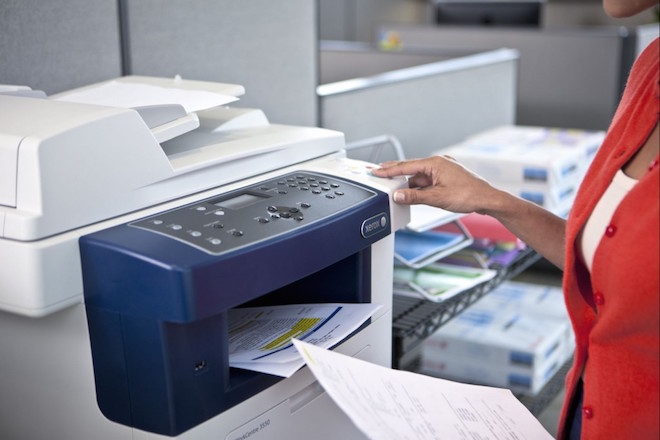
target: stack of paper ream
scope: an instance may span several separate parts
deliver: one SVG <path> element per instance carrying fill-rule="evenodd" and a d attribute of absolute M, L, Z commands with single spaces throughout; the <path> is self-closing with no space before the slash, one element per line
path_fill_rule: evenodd
<path fill-rule="evenodd" d="M 469 137 L 460 143 L 438 152 L 452 157 L 496 186 L 540 205 L 562 216 L 567 215 L 578 187 L 595 153 L 602 143 L 605 133 L 598 131 L 521 126 L 502 126 Z"/>
<path fill-rule="evenodd" d="M 515 392 L 534 396 L 572 355 L 575 346 L 573 333 L 563 300 L 561 288 L 514 282 L 505 282 L 438 330 L 422 344 L 421 373 L 459 381 L 508 388 Z"/>

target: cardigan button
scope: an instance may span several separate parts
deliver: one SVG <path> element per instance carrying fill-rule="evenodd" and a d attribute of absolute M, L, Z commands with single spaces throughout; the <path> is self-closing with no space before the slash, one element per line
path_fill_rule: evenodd
<path fill-rule="evenodd" d="M 611 224 L 609 225 L 608 225 L 605 231 L 606 238 L 607 237 L 613 237 L 615 234 L 617 230 L 617 228 L 615 225 Z"/>
<path fill-rule="evenodd" d="M 594 414 L 593 412 L 593 408 L 589 406 L 583 406 L 583 410 L 582 408 L 584 418 L 586 419 L 590 419 L 593 418 Z"/>
<path fill-rule="evenodd" d="M 594 299 L 596 304 L 600 306 L 604 305 L 605 301 L 605 299 L 604 295 L 600 292 L 596 292 L 594 295 Z"/>
<path fill-rule="evenodd" d="M 659 161 L 658 159 L 654 159 L 650 164 L 648 168 L 649 171 L 651 171 L 659 165 Z"/>

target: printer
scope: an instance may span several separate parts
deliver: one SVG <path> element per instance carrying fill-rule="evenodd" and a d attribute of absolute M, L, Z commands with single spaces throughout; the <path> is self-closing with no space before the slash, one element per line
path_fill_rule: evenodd
<path fill-rule="evenodd" d="M 48 97 L 33 93 L 0 93 L 0 390 L 0 430 L 4 438 L 101 439 L 193 439 L 364 438 L 328 397 L 305 366 L 287 379 L 228 366 L 228 311 L 244 306 L 316 303 L 373 303 L 381 306 L 365 324 L 332 349 L 386 366 L 391 362 L 393 232 L 409 222 L 408 210 L 391 202 L 391 193 L 406 183 L 404 179 L 380 179 L 369 174 L 370 164 L 346 158 L 343 133 L 325 129 L 272 124 L 261 110 L 222 105 L 191 111 L 181 104 L 129 107 L 75 101 L 74 95 L 108 85 L 158 87 L 168 91 L 211 92 L 235 98 L 245 93 L 239 85 L 151 77 L 129 76 Z"/>

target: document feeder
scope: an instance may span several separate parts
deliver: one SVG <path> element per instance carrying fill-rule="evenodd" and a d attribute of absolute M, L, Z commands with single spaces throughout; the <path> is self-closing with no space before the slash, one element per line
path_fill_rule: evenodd
<path fill-rule="evenodd" d="M 371 244 L 391 234 L 388 194 L 334 176 L 308 171 L 297 171 L 284 175 L 185 206 L 80 237 L 80 245 L 86 311 L 90 334 L 98 404 L 104 415 L 114 421 L 148 431 L 168 435 L 176 435 L 226 410 L 278 382 L 278 377 L 228 367 L 227 311 L 236 306 L 300 303 L 342 302 L 357 303 L 371 302 Z"/>

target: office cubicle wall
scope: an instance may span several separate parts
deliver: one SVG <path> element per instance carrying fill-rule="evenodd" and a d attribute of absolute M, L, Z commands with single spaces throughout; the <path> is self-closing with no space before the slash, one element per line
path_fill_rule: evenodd
<path fill-rule="evenodd" d="M 104 80 L 121 75 L 120 37 L 118 15 L 118 5 L 116 1 L 60 0 L 1 0 L 0 5 L 0 83 L 29 86 L 51 94 L 79 86 Z"/>
<path fill-rule="evenodd" d="M 316 126 L 317 120 L 317 7 L 315 1 L 303 0 L 189 0 L 181 3 L 156 0 L 1 0 L 0 5 L 0 83 L 27 85 L 50 94 L 127 74 L 153 75 L 170 77 L 177 74 L 189 79 L 237 83 L 245 86 L 246 94 L 237 105 L 262 108 L 273 122 Z"/>
<path fill-rule="evenodd" d="M 247 91 L 237 106 L 262 108 L 272 122 L 306 125 L 317 125 L 317 107 L 315 93 L 317 81 L 317 29 L 316 2 L 308 0 L 191 0 L 183 2 L 167 2 L 160 0 L 123 0 L 126 5 L 126 28 L 129 47 L 127 62 L 132 73 L 143 75 L 173 76 L 178 74 L 185 78 L 243 84 Z"/>
<path fill-rule="evenodd" d="M 334 40 L 371 42 L 375 30 L 382 24 L 391 22 L 412 24 L 431 23 L 429 11 L 431 7 L 429 2 L 417 0 L 317 0 L 319 7 L 319 34 L 321 40 Z"/>
<path fill-rule="evenodd" d="M 516 85 L 518 55 L 516 51 L 503 49 L 468 55 L 433 53 L 383 52 L 357 44 L 344 43 L 342 48 L 336 44 L 331 46 L 323 45 L 320 52 L 322 84 L 317 88 L 320 99 L 321 126 L 345 132 L 348 144 L 384 134 L 395 136 L 401 142 L 406 158 L 422 157 L 462 140 L 467 136 L 495 126 L 514 123 L 515 115 Z M 362 158 L 364 153 L 351 155 Z M 382 160 L 393 158 L 386 156 Z"/>
<path fill-rule="evenodd" d="M 635 54 L 635 36 L 622 27 L 553 29 L 479 28 L 462 27 L 387 25 L 380 29 L 380 35 L 396 33 L 405 48 L 425 48 L 465 50 L 490 50 L 503 47 L 516 48 L 520 53 L 519 97 L 516 123 L 523 125 L 534 125 L 589 129 L 606 129 L 613 115 Z"/>

